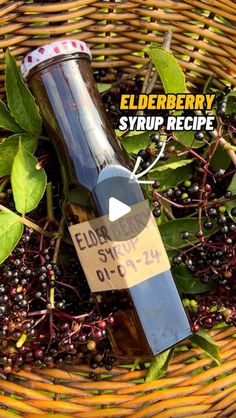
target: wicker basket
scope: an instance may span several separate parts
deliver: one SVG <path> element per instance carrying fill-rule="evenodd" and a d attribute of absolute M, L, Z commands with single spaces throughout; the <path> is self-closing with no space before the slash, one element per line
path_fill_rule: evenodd
<path fill-rule="evenodd" d="M 101 380 L 93 382 L 84 375 L 89 371 L 87 366 L 65 366 L 64 370 L 56 369 L 41 369 L 31 372 L 23 371 L 11 376 L 11 381 L 0 380 L 0 390 L 4 393 L 0 395 L 0 406 L 7 409 L 0 409 L 0 418 L 7 417 L 13 418 L 17 416 L 28 418 L 43 418 L 50 416 L 57 418 L 82 417 L 87 418 L 110 417 L 121 418 L 129 416 L 135 418 L 144 418 L 153 417 L 160 418 L 189 417 L 193 418 L 236 417 L 235 393 L 236 375 L 236 340 L 233 336 L 234 329 L 229 327 L 216 331 L 212 331 L 212 334 L 219 344 L 223 362 L 220 366 L 212 367 L 212 360 L 204 355 L 199 348 L 190 348 L 185 351 L 178 351 L 173 358 L 165 377 L 151 382 L 145 383 L 146 370 L 131 371 L 124 367 L 116 367 Z M 96 373 L 104 373 L 104 370 L 95 369 Z M 14 395 L 14 399 L 10 395 Z"/>
<path fill-rule="evenodd" d="M 188 0 L 182 1 L 160 0 L 110 1 L 80 0 L 43 3 L 43 0 L 33 1 L 14 1 L 0 0 L 1 33 L 0 44 L 0 92 L 4 92 L 4 50 L 9 47 L 20 63 L 22 56 L 33 48 L 59 38 L 72 37 L 86 41 L 92 49 L 94 69 L 109 68 L 109 77 L 116 78 L 116 69 L 122 68 L 125 73 L 130 73 L 148 60 L 142 51 L 144 46 L 152 42 L 162 43 L 164 33 L 172 26 L 173 36 L 171 48 L 185 72 L 190 89 L 204 83 L 209 76 L 213 75 L 213 82 L 219 86 L 224 79 L 236 87 L 236 52 L 235 48 L 236 30 L 236 6 L 234 0 Z M 20 416 L 27 418 L 44 418 L 51 415 L 55 418 L 78 417 L 159 417 L 200 417 L 204 418 L 221 417 L 236 417 L 235 395 L 236 373 L 236 338 L 232 338 L 235 330 L 229 327 L 224 329 L 211 331 L 221 347 L 222 365 L 214 367 L 210 358 L 205 356 L 201 349 L 191 348 L 176 353 L 165 377 L 149 383 L 145 383 L 146 370 L 132 371 L 124 367 L 116 367 L 102 379 L 94 382 L 87 378 L 88 366 L 65 366 L 63 370 L 55 369 L 24 370 L 0 381 L 0 418 Z M 95 369 L 97 374 L 104 373 L 104 370 Z"/>
<path fill-rule="evenodd" d="M 44 0 L 16 1 L 0 0 L 1 7 L 0 12 L 1 23 L 0 56 L 0 81 L 4 81 L 4 49 L 8 47 L 12 48 L 12 52 L 20 61 L 22 56 L 31 49 L 61 37 L 74 37 L 86 41 L 92 49 L 94 60 L 94 68 L 122 68 L 127 72 L 133 72 L 133 67 L 145 63 L 147 59 L 142 51 L 145 45 L 151 42 L 162 43 L 164 34 L 171 26 L 173 30 L 173 37 L 171 48 L 186 74 L 190 88 L 205 82 L 208 77 L 215 74 L 217 79 L 224 79 L 236 86 L 236 52 L 235 48 L 236 34 L 236 6 L 234 0 L 187 0 L 183 1 L 161 0 L 121 0 L 111 1 L 81 0 L 54 2 L 44 2 Z"/>

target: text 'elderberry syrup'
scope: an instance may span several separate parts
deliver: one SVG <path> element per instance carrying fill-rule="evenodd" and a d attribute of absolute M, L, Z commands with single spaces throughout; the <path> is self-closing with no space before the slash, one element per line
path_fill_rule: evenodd
<path fill-rule="evenodd" d="M 109 337 L 116 357 L 132 357 L 136 356 L 151 357 L 179 342 L 191 334 L 190 326 L 171 273 L 168 259 L 156 224 L 137 179 L 132 173 L 133 168 L 128 156 L 116 138 L 103 107 L 90 67 L 91 55 L 86 43 L 76 40 L 63 40 L 38 48 L 26 56 L 21 67 L 22 73 L 29 85 L 40 108 L 48 135 L 52 140 L 60 161 L 66 214 L 77 216 L 77 224 L 69 227 L 71 235 L 91 290 L 95 296 L 101 315 L 106 316 L 113 311 L 114 323 L 108 327 Z"/>

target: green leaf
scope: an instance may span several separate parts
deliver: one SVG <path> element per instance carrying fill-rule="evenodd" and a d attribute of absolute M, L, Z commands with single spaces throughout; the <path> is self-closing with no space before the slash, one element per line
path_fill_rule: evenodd
<path fill-rule="evenodd" d="M 13 193 L 16 209 L 19 212 L 24 215 L 26 213 L 30 212 L 37 207 L 39 202 L 43 196 L 46 186 L 46 180 L 47 182 L 45 171 L 42 169 L 36 169 L 37 159 L 22 147 L 20 143 L 18 152 L 14 160 L 12 169 L 11 178 Z"/>
<path fill-rule="evenodd" d="M 169 363 L 172 357 L 174 352 L 174 348 L 171 348 L 155 356 L 152 361 L 146 376 L 146 382 L 149 382 L 160 377 L 165 373 L 168 368 Z"/>
<path fill-rule="evenodd" d="M 113 84 L 105 83 L 97 83 L 97 87 L 100 94 L 110 89 L 112 85 Z"/>
<path fill-rule="evenodd" d="M 202 330 L 197 333 L 192 335 L 190 338 L 192 342 L 203 349 L 207 355 L 211 358 L 219 365 L 221 362 L 219 347 L 217 343 L 206 331 Z"/>
<path fill-rule="evenodd" d="M 228 190 L 232 192 L 233 193 L 231 194 L 236 196 L 236 175 L 235 173 L 228 188 Z"/>
<path fill-rule="evenodd" d="M 214 78 L 214 74 L 211 74 L 206 81 L 203 88 L 203 94 L 204 94 L 206 93 L 209 86 L 211 85 Z"/>
<path fill-rule="evenodd" d="M 171 52 L 166 50 L 161 47 L 153 45 L 151 45 L 143 49 L 149 56 L 156 68 L 161 80 L 166 94 L 171 93 L 186 93 L 187 91 L 185 83 L 185 77 L 177 61 Z"/>
<path fill-rule="evenodd" d="M 227 169 L 230 164 L 231 160 L 226 151 L 225 152 L 222 146 L 218 146 L 211 160 L 211 166 L 214 170 L 218 170 L 219 168 L 219 167 L 223 169 Z M 213 148 L 215 144 L 211 144 L 211 149 Z"/>
<path fill-rule="evenodd" d="M 175 133 L 174 131 L 174 136 L 184 145 L 195 149 L 204 146 L 204 142 L 200 141 L 197 141 L 195 138 L 195 131 L 176 131 Z"/>
<path fill-rule="evenodd" d="M 149 141 L 150 132 L 146 131 L 148 132 L 138 133 L 134 135 L 131 131 L 132 136 L 126 136 L 121 142 L 121 143 L 124 147 L 128 153 L 133 153 L 137 154 L 139 150 L 144 149 L 149 145 L 150 145 L 150 139 Z"/>
<path fill-rule="evenodd" d="M 154 169 L 154 171 L 156 171 L 161 172 L 169 169 L 174 170 L 181 167 L 188 165 L 194 160 L 192 159 L 186 159 L 184 160 L 180 160 L 168 163 L 167 164 L 161 165 Z"/>
<path fill-rule="evenodd" d="M 173 268 L 172 271 L 176 284 L 178 288 L 182 293 L 189 294 L 200 294 L 205 292 L 211 289 L 212 287 L 212 283 L 210 282 L 205 284 L 201 282 L 199 278 L 194 277 L 187 269 L 186 266 L 184 266 L 180 265 L 180 266 Z"/>
<path fill-rule="evenodd" d="M 160 182 L 160 185 L 158 189 L 158 192 L 174 187 L 186 180 L 191 178 L 191 173 L 189 167 L 185 166 L 187 167 L 182 167 L 178 168 L 175 170 L 171 170 L 171 169 L 161 172 L 156 172 L 155 169 L 150 173 L 150 177 L 152 180 L 156 180 Z"/>
<path fill-rule="evenodd" d="M 1 241 L 0 250 L 0 264 L 6 259 L 15 247 L 20 239 L 22 235 L 23 231 L 23 224 L 20 223 L 14 213 L 13 214 L 1 211 L 0 214 L 0 243 Z"/>
<path fill-rule="evenodd" d="M 230 96 L 236 96 L 236 90 L 235 88 L 232 90 L 231 91 L 227 96 L 229 97 Z"/>
<path fill-rule="evenodd" d="M 37 145 L 37 139 L 29 134 L 15 134 L 3 140 L 3 141 L 0 145 L 0 177 L 11 174 L 12 165 L 15 157 L 18 151 L 19 143 L 20 138 L 23 148 L 29 152 L 34 153 Z"/>
<path fill-rule="evenodd" d="M 22 80 L 19 73 L 16 62 L 13 56 L 12 57 L 9 51 L 6 52 L 6 81 L 5 81 L 8 106 L 10 110 L 12 115 L 15 119 L 18 124 L 27 132 L 33 134 L 40 134 L 42 127 L 42 123 L 38 108 L 35 103 L 34 98 L 29 90 L 25 84 Z"/>
<path fill-rule="evenodd" d="M 180 218 L 163 224 L 159 226 L 160 231 L 165 247 L 169 250 L 186 247 L 190 243 L 198 242 L 198 238 L 196 238 L 196 233 L 198 230 L 198 222 L 197 218 Z M 180 235 L 182 231 L 187 231 L 190 233 L 190 237 L 186 240 L 181 238 Z M 215 224 L 210 231 L 205 231 L 205 236 L 212 234 L 219 227 Z M 203 218 L 202 221 L 203 223 L 206 218 Z"/>
<path fill-rule="evenodd" d="M 141 361 L 142 360 L 141 357 L 136 357 L 132 367 L 131 370 L 132 371 L 134 371 L 137 367 L 138 369 L 139 364 Z"/>
<path fill-rule="evenodd" d="M 189 242 L 198 241 L 195 235 L 198 229 L 198 223 L 196 218 L 181 218 L 173 221 L 168 222 L 159 226 L 160 231 L 165 247 L 172 249 L 178 248 L 182 248 L 187 246 Z M 191 234 L 189 239 L 185 240 L 180 237 L 181 231 L 187 231 Z"/>
<path fill-rule="evenodd" d="M 7 108 L 5 104 L 1 99 L 0 102 L 0 128 L 11 131 L 12 132 L 21 132 L 22 129 L 20 127 L 16 122 Z"/>
<path fill-rule="evenodd" d="M 228 188 L 229 192 L 230 190 L 231 192 L 234 197 L 234 199 L 230 200 L 229 201 L 224 203 L 224 205 L 227 209 L 229 214 L 229 216 L 231 216 L 234 221 L 236 221 L 236 217 L 233 217 L 231 214 L 231 212 L 232 208 L 236 207 L 236 175 L 235 173 Z"/>
<path fill-rule="evenodd" d="M 235 96 L 231 95 L 230 97 L 229 95 L 227 102 L 226 109 L 225 113 L 230 115 L 231 114 L 236 112 L 236 105 Z"/>

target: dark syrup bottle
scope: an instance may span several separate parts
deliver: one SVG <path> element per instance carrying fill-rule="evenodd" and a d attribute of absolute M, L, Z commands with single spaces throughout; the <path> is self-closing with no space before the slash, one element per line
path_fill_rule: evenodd
<path fill-rule="evenodd" d="M 109 213 L 108 202 L 112 195 L 128 205 L 133 205 L 145 199 L 140 186 L 137 182 L 131 193 L 128 182 L 126 186 L 120 184 L 120 176 L 128 176 L 132 171 L 132 165 L 127 154 L 117 140 L 108 120 L 109 116 L 105 113 L 90 67 L 91 54 L 85 43 L 77 40 L 65 40 L 41 47 L 26 56 L 21 67 L 22 73 L 29 85 L 41 110 L 45 126 L 59 157 L 64 188 L 65 210 L 67 214 L 77 215 L 81 223 Z M 191 334 L 190 326 L 169 268 L 158 275 L 158 268 L 156 273 L 151 277 L 128 288 L 94 292 L 101 314 L 106 315 L 113 311 L 114 323 L 108 330 L 110 340 L 116 357 L 132 357 L 136 356 L 151 357 L 179 342 Z M 103 187 L 104 177 L 110 179 L 109 187 Z"/>

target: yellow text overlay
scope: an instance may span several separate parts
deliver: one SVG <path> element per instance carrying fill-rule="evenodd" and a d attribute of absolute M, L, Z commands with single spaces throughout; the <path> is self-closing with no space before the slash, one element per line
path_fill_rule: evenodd
<path fill-rule="evenodd" d="M 133 94 L 122 94 L 120 102 L 120 109 L 123 110 L 177 110 L 211 110 L 215 96 L 215 94 L 193 94 L 187 93 L 185 94 L 141 94 L 137 95 Z"/>

